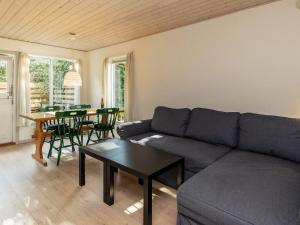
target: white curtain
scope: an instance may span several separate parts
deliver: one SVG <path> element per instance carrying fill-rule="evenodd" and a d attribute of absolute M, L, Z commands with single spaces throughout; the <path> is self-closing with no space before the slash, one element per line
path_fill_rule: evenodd
<path fill-rule="evenodd" d="M 112 71 L 112 59 L 108 57 L 109 58 L 105 58 L 103 64 L 103 78 L 102 82 L 103 86 L 102 85 L 104 105 L 106 107 L 112 107 L 112 93 L 113 89 L 111 86 L 111 81 L 112 77 L 110 76 Z M 99 103 L 100 105 L 100 102 Z"/>
<path fill-rule="evenodd" d="M 82 74 L 82 67 L 81 60 L 75 60 L 74 64 L 76 71 L 80 74 L 82 81 L 82 87 L 84 84 L 84 80 Z M 80 86 L 76 86 L 75 88 L 74 86 L 75 92 L 75 104 L 80 104 L 81 102 L 81 88 Z"/>
<path fill-rule="evenodd" d="M 17 115 L 21 114 L 26 115 L 30 113 L 30 80 L 29 65 L 30 61 L 29 56 L 25 53 L 19 53 L 18 56 L 18 66 L 17 83 L 18 87 L 17 88 Z M 18 116 L 18 126 L 27 126 L 29 125 L 29 121 Z"/>
<path fill-rule="evenodd" d="M 124 105 L 125 117 L 125 121 L 132 121 L 132 108 L 133 106 L 132 101 L 133 85 L 134 67 L 134 59 L 133 52 L 131 52 L 126 55 L 126 64 L 125 75 L 124 94 Z"/>

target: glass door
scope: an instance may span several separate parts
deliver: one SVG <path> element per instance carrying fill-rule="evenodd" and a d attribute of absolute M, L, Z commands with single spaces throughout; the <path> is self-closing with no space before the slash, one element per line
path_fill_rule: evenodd
<path fill-rule="evenodd" d="M 1 120 L 0 133 L 0 144 L 5 144 L 14 142 L 13 141 L 13 58 L 12 58 L 8 56 L 0 56 L 0 116 Z"/>

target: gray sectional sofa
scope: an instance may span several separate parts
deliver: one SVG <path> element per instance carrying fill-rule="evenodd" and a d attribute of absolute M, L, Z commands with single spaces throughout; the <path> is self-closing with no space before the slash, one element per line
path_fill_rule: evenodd
<path fill-rule="evenodd" d="M 243 114 L 223 112 L 200 108 L 192 109 L 172 109 L 164 107 L 157 107 L 151 120 L 140 121 L 122 124 L 118 129 L 118 133 L 122 139 L 126 139 L 141 144 L 151 146 L 158 149 L 185 157 L 185 181 L 180 187 L 177 194 L 178 210 L 177 225 L 300 225 L 300 120 L 296 119 L 247 113 Z M 175 186 L 175 171 L 171 170 L 156 179 L 171 186 Z"/>

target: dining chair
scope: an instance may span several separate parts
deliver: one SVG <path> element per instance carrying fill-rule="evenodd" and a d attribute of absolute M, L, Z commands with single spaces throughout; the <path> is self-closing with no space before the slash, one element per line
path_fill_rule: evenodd
<path fill-rule="evenodd" d="M 72 147 L 72 152 L 76 151 L 75 150 L 75 145 L 82 146 L 83 143 L 79 137 L 82 135 L 82 130 L 84 118 L 86 117 L 87 111 L 85 110 L 77 110 L 75 111 L 70 111 L 56 112 L 55 115 L 57 122 L 60 125 L 56 128 L 58 129 L 53 130 L 50 140 L 50 148 L 48 153 L 48 157 L 49 159 L 52 155 L 53 148 L 54 149 L 58 151 L 57 163 L 57 167 L 58 166 L 60 162 L 61 154 L 63 148 Z M 71 144 L 65 144 L 64 140 L 69 140 Z M 59 146 L 55 148 L 55 142 L 56 142 L 59 141 Z M 78 142 L 75 142 L 74 138 L 76 138 Z"/>
<path fill-rule="evenodd" d="M 70 110 L 75 110 L 86 109 L 90 109 L 91 107 L 91 105 L 89 104 L 80 104 L 78 105 L 72 105 L 68 108 L 70 108 Z"/>
<path fill-rule="evenodd" d="M 95 142 L 100 142 L 101 140 L 101 135 L 105 138 L 107 133 L 110 131 L 112 135 L 113 139 L 115 137 L 114 132 L 115 126 L 119 111 L 119 108 L 104 108 L 102 109 L 97 109 L 96 112 L 97 118 L 97 122 L 96 122 L 91 130 L 88 135 L 87 145 L 88 145 L 90 141 Z M 92 140 L 91 138 L 94 133 L 96 134 L 97 138 L 97 140 Z"/>
<path fill-rule="evenodd" d="M 92 126 L 94 125 L 94 121 L 89 119 L 91 118 L 88 116 L 86 116 L 83 122 L 82 121 L 83 127 L 84 132 L 82 132 L 81 137 L 81 142 L 83 142 L 83 137 L 84 135 L 88 135 L 88 133 L 91 129 L 91 125 Z M 89 104 L 80 104 L 78 105 L 72 105 L 69 107 L 71 111 L 72 110 L 76 110 L 91 109 L 91 105 Z"/>
<path fill-rule="evenodd" d="M 45 106 L 47 107 L 39 108 L 38 112 L 50 112 L 61 111 L 65 110 L 65 107 L 63 106 Z M 48 120 L 50 121 L 45 121 L 43 125 L 45 130 L 51 130 L 55 129 L 55 128 L 57 125 L 55 120 Z"/>
<path fill-rule="evenodd" d="M 43 129 L 47 132 L 55 130 L 59 125 L 56 121 L 55 119 L 51 120 L 50 120 L 43 122 Z M 50 112 L 61 111 L 65 110 L 65 107 L 63 106 L 57 106 L 53 105 L 55 106 L 48 106 L 41 108 L 38 109 L 38 112 Z M 49 142 L 45 137 L 43 141 L 49 143 Z"/>

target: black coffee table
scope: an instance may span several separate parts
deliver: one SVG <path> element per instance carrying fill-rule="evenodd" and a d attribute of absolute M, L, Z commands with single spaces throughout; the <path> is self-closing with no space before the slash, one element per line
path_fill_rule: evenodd
<path fill-rule="evenodd" d="M 152 179 L 170 169 L 173 167 L 178 167 L 177 184 L 178 186 L 182 184 L 184 177 L 184 159 L 181 157 L 149 147 L 117 139 L 111 139 L 101 142 L 101 143 L 79 148 L 79 186 L 85 186 L 85 156 L 86 154 L 96 159 L 103 161 L 103 201 L 108 205 L 114 204 L 114 171 L 120 169 L 138 177 L 144 186 L 144 214 L 143 225 L 152 225 Z"/>

